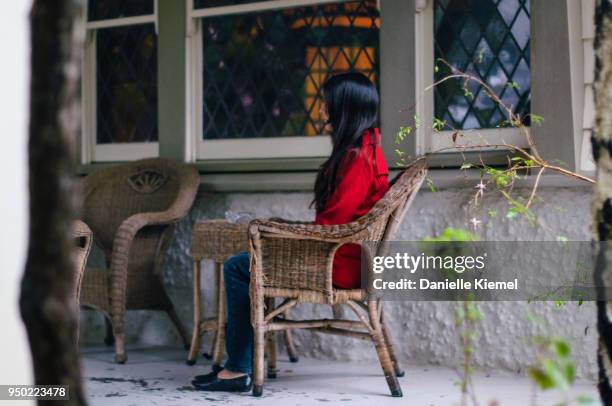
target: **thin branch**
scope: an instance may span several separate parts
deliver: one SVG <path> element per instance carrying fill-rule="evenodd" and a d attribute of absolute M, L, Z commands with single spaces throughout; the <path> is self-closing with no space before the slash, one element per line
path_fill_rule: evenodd
<path fill-rule="evenodd" d="M 529 198 L 525 206 L 528 210 L 535 196 L 537 189 L 538 185 L 542 175 L 546 168 L 542 167 L 539 171 L 536 178 L 535 183 L 533 187 Z"/>

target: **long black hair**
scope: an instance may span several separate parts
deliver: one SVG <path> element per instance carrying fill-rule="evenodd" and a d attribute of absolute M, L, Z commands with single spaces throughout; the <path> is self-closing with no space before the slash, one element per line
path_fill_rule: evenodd
<path fill-rule="evenodd" d="M 365 130 L 373 127 L 376 123 L 379 103 L 379 97 L 375 86 L 364 74 L 353 72 L 334 75 L 327 80 L 323 87 L 323 95 L 327 107 L 328 121 L 332 128 L 332 142 L 333 146 L 331 156 L 321 165 L 316 179 L 314 191 L 314 199 L 311 205 L 315 205 L 317 211 L 323 210 L 328 199 L 335 190 L 337 183 L 337 175 L 339 167 L 348 150 L 354 147 L 358 150 L 361 146 L 362 137 Z"/>

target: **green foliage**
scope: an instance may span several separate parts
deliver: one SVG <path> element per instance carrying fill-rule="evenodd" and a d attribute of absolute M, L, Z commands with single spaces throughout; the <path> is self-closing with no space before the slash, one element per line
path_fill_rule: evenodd
<path fill-rule="evenodd" d="M 531 124 L 541 125 L 544 121 L 544 119 L 543 117 L 533 113 L 531 113 L 528 115 L 530 118 Z"/>
<path fill-rule="evenodd" d="M 432 128 L 434 132 L 438 132 L 442 130 L 446 125 L 446 121 L 438 119 L 439 118 L 434 117 L 433 119 Z"/>
<path fill-rule="evenodd" d="M 506 215 L 506 218 L 510 219 L 522 216 L 528 220 L 531 225 L 535 224 L 536 218 L 534 214 L 523 203 L 512 197 L 505 191 L 502 190 L 501 192 L 508 202 L 509 206 L 510 206 Z"/>
<path fill-rule="evenodd" d="M 517 82 L 513 81 L 506 83 L 506 86 L 509 88 L 520 90 L 520 87 Z"/>
<path fill-rule="evenodd" d="M 517 165 L 518 165 L 529 168 L 535 165 L 534 161 L 531 159 L 527 159 L 523 157 L 513 157 L 512 159 L 511 157 L 511 162 Z"/>
<path fill-rule="evenodd" d="M 537 363 L 528 369 L 528 374 L 531 378 L 541 390 L 546 390 L 556 388 L 567 391 L 573 383 L 575 379 L 575 367 L 571 357 L 571 349 L 569 344 L 565 340 L 560 338 L 536 337 L 534 340 L 539 350 L 539 354 Z"/>
<path fill-rule="evenodd" d="M 428 177 L 427 179 L 426 177 L 426 183 L 429 188 L 431 192 L 437 192 L 437 189 L 432 179 Z"/>
<path fill-rule="evenodd" d="M 413 129 L 412 127 L 408 126 L 401 126 L 396 136 L 395 141 L 396 144 L 400 144 L 406 137 L 412 133 Z"/>
<path fill-rule="evenodd" d="M 427 237 L 423 239 L 423 241 L 430 242 L 453 242 L 476 241 L 480 239 L 475 235 L 467 230 L 459 229 L 450 227 L 446 227 L 440 235 L 432 237 Z"/>
<path fill-rule="evenodd" d="M 482 169 L 483 175 L 489 175 L 496 187 L 500 188 L 504 188 L 510 186 L 518 177 L 516 171 L 511 169 L 507 170 L 496 169 L 496 168 L 485 166 Z"/>

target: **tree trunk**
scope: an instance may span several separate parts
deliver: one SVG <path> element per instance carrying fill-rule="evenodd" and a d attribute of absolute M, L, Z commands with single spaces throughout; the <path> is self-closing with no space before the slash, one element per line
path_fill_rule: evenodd
<path fill-rule="evenodd" d="M 69 233 L 70 220 L 76 217 L 74 194 L 74 169 L 72 155 L 79 127 L 80 42 L 78 26 L 81 8 L 78 0 L 35 0 L 30 14 L 31 36 L 31 67 L 29 145 L 30 234 L 26 268 L 21 286 L 20 307 L 27 331 L 32 355 L 35 383 L 49 385 L 69 385 L 70 401 L 55 401 L 63 405 L 86 405 L 81 385 L 78 349 L 76 345 L 77 310 L 73 285 L 73 269 L 70 254 L 72 248 Z"/>
<path fill-rule="evenodd" d="M 594 134 L 592 138 L 593 154 L 597 164 L 597 182 L 593 201 L 594 235 L 597 240 L 595 246 L 595 277 L 598 288 L 597 317 L 597 326 L 599 335 L 598 352 L 599 378 L 598 387 L 603 404 L 612 404 L 612 298 L 608 295 L 604 286 L 611 286 L 612 276 L 612 5 L 609 0 L 598 0 L 595 18 L 596 29 L 595 48 L 596 55 L 595 78 L 595 95 L 596 117 Z"/>

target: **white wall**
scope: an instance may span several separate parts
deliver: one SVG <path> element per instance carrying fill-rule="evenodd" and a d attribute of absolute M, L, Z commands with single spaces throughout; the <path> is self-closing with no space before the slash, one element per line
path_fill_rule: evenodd
<path fill-rule="evenodd" d="M 29 78 L 29 49 L 28 16 L 31 1 L 2 2 L 0 6 L 0 47 L 4 57 L 0 65 L 0 102 L 2 138 L 2 149 L 0 163 L 0 171 L 3 175 L 2 194 L 0 201 L 0 222 L 2 229 L 0 236 L 0 311 L 2 323 L 2 331 L 0 344 L 0 384 L 32 384 L 31 363 L 26 335 L 19 313 L 18 304 L 19 286 L 26 258 L 28 222 L 27 155 L 28 86 Z M 29 402 L 19 401 L 19 405 L 25 405 Z"/>

